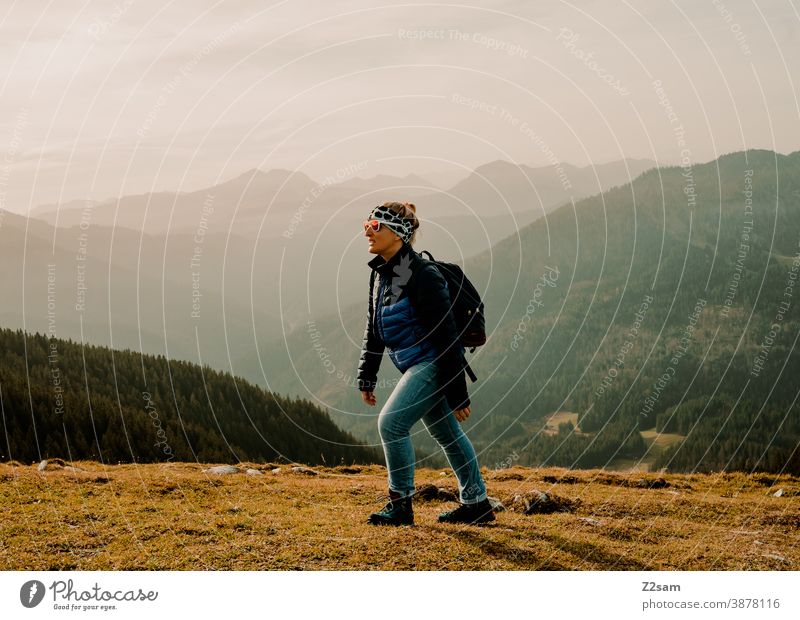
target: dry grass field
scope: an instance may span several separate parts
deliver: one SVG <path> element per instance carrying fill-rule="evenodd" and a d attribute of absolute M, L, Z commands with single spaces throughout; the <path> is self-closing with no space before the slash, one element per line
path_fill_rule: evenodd
<path fill-rule="evenodd" d="M 385 504 L 386 472 L 381 466 L 313 467 L 314 475 L 284 464 L 242 464 L 240 473 L 216 474 L 202 471 L 209 465 L 186 463 L 106 466 L 95 462 L 75 462 L 75 471 L 60 465 L 40 472 L 36 465 L 0 464 L 0 570 L 395 570 L 799 570 L 800 478 L 762 474 L 707 474 L 681 475 L 521 468 L 483 470 L 490 495 L 506 505 L 495 522 L 481 526 L 438 524 L 437 514 L 455 504 L 441 499 L 441 489 L 455 493 L 457 487 L 452 471 L 417 469 L 416 480 L 419 495 L 424 487 L 431 497 L 415 499 L 415 526 L 379 527 L 366 524 L 367 515 Z M 563 511 L 525 514 L 536 491 L 545 492 Z M 243 472 L 248 467 L 259 471 L 252 475 Z"/>

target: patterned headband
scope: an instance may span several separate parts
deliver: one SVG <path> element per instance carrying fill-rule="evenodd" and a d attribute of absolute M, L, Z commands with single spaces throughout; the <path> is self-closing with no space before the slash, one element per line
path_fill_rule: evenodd
<path fill-rule="evenodd" d="M 400 215 L 386 206 L 381 205 L 374 208 L 370 214 L 369 219 L 374 219 L 381 222 L 395 232 L 406 244 L 410 239 L 413 233 L 413 225 L 412 221 L 401 217 Z"/>

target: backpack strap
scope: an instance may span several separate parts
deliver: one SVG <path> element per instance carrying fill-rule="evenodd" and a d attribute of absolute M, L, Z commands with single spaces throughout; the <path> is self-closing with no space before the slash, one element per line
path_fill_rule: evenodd
<path fill-rule="evenodd" d="M 474 372 L 470 367 L 469 363 L 466 363 L 465 368 L 468 375 L 473 383 L 477 381 L 477 377 Z M 430 252 L 426 250 L 422 250 L 419 254 L 427 254 L 429 260 L 435 262 L 434 258 Z M 476 347 L 472 347 L 471 352 L 474 353 Z"/>
<path fill-rule="evenodd" d="M 473 383 L 477 381 L 477 377 L 471 368 L 468 362 L 465 367 L 465 369 L 468 375 L 472 381 Z"/>

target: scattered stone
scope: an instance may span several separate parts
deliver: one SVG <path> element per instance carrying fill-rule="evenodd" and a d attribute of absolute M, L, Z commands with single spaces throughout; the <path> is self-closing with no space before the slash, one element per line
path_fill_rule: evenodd
<path fill-rule="evenodd" d="M 264 475 L 262 474 L 264 473 L 259 470 L 251 468 L 247 468 L 249 469 L 246 469 L 246 474 L 252 476 L 257 476 Z"/>
<path fill-rule="evenodd" d="M 273 469 L 272 468 L 271 473 L 276 474 L 281 472 L 281 468 L 279 467 L 277 467 Z"/>
<path fill-rule="evenodd" d="M 45 459 L 40 462 L 38 466 L 38 471 L 53 470 L 59 470 L 64 468 L 66 464 L 62 459 L 58 458 L 54 458 L 52 459 Z"/>
<path fill-rule="evenodd" d="M 290 468 L 292 472 L 305 474 L 308 475 L 318 475 L 318 472 L 310 468 L 303 466 L 294 466 Z"/>
<path fill-rule="evenodd" d="M 445 488 L 439 487 L 438 490 L 438 498 L 442 501 L 459 501 L 458 493 Z"/>
<path fill-rule="evenodd" d="M 593 526 L 599 526 L 603 525 L 603 521 L 594 518 L 588 517 L 579 517 L 578 520 L 586 523 Z"/>
<path fill-rule="evenodd" d="M 234 474 L 240 472 L 239 468 L 231 465 L 223 465 L 219 466 L 216 466 L 201 470 L 206 473 L 217 474 Z"/>
<path fill-rule="evenodd" d="M 443 471 L 439 474 L 441 478 L 442 477 L 445 477 L 449 475 L 449 472 L 445 471 Z"/>
<path fill-rule="evenodd" d="M 497 498 L 491 496 L 487 496 L 487 498 L 492 507 L 493 512 L 500 512 L 505 510 L 504 504 Z"/>
<path fill-rule="evenodd" d="M 780 488 L 772 494 L 775 497 L 780 497 L 784 495 L 784 489 L 782 488 Z"/>
<path fill-rule="evenodd" d="M 458 501 L 458 495 L 451 490 L 436 486 L 430 483 L 426 483 L 417 488 L 414 494 L 415 499 L 423 501 Z"/>
<path fill-rule="evenodd" d="M 656 489 L 665 488 L 671 485 L 664 478 L 660 477 L 655 479 L 641 479 L 636 482 L 636 487 L 643 488 Z"/>
<path fill-rule="evenodd" d="M 782 562 L 783 563 L 789 563 L 785 557 L 777 554 L 769 553 L 764 553 L 763 556 L 764 557 Z"/>
<path fill-rule="evenodd" d="M 548 514 L 556 512 L 573 512 L 580 504 L 580 500 L 573 500 L 557 496 L 536 490 L 523 494 L 518 494 L 513 497 L 512 506 L 523 511 L 525 515 L 536 514 Z"/>
<path fill-rule="evenodd" d="M 438 487 L 430 483 L 426 483 L 417 488 L 414 494 L 414 498 L 423 501 L 438 500 Z"/>
<path fill-rule="evenodd" d="M 84 472 L 87 470 L 81 469 L 83 468 L 72 466 L 66 466 L 63 468 L 65 471 L 78 472 Z"/>

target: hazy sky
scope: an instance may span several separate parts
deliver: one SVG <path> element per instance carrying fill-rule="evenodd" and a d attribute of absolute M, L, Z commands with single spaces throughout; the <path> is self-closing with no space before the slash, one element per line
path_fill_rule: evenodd
<path fill-rule="evenodd" d="M 702 162 L 742 148 L 768 148 L 787 153 L 800 148 L 800 5 L 788 0 L 706 0 L 606 2 L 506 1 L 396 5 L 362 1 L 321 2 L 189 1 L 42 2 L 31 0 L 0 8 L 0 48 L 4 57 L 0 104 L 0 206 L 21 213 L 40 203 L 166 190 L 189 191 L 231 178 L 253 167 L 298 169 L 317 179 L 357 166 L 359 176 L 445 173 L 455 175 L 497 158 L 538 166 L 560 161 L 581 165 L 629 157 Z"/>

